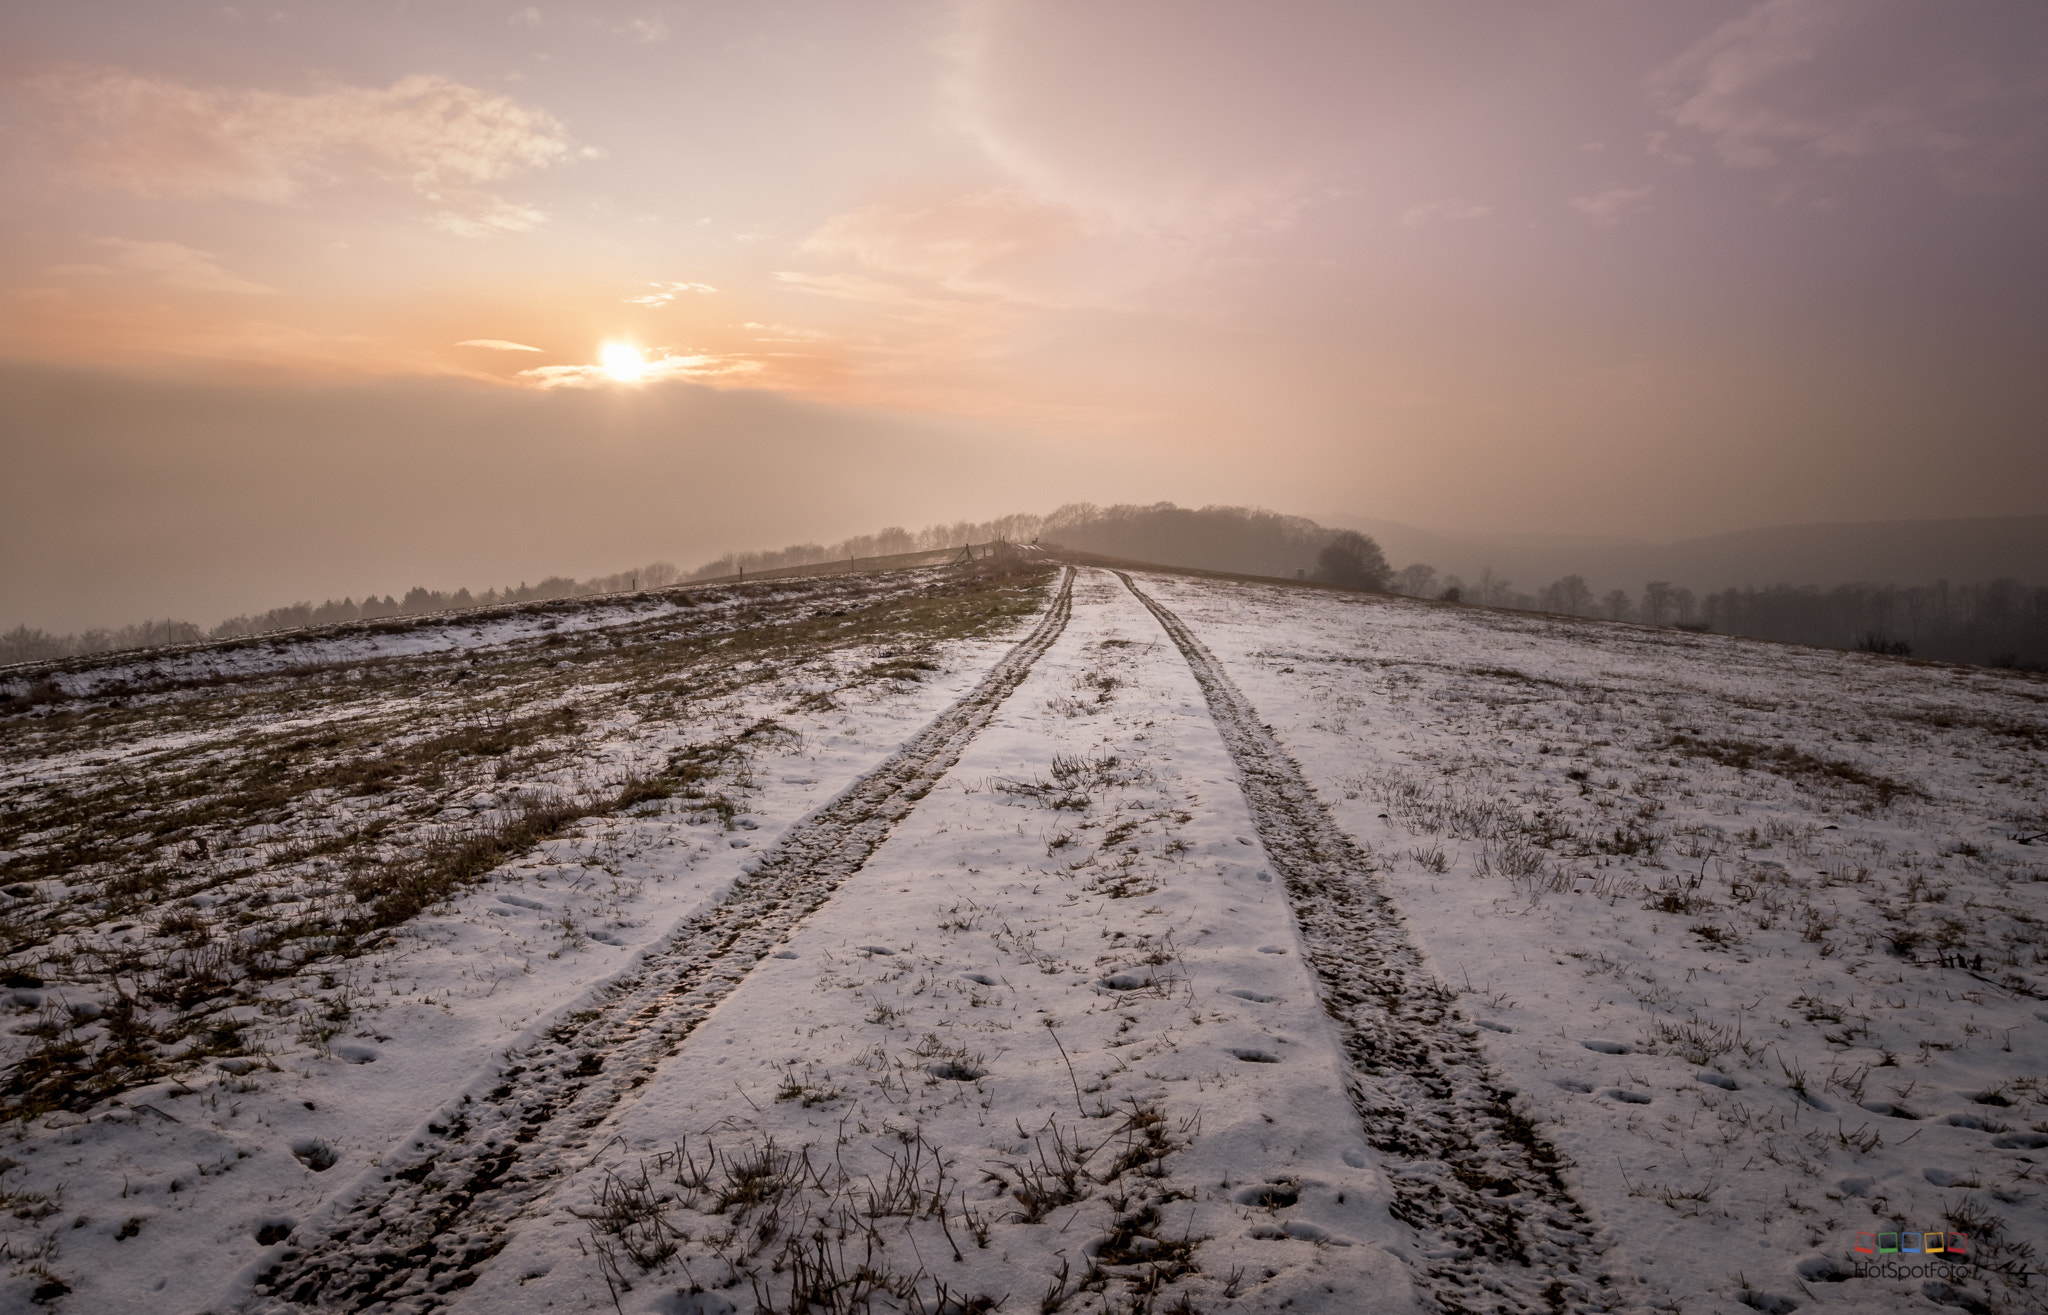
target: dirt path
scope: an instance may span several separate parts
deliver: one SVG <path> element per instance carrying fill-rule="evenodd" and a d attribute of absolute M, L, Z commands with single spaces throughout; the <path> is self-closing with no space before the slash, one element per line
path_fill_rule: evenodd
<path fill-rule="evenodd" d="M 475 1281 L 479 1267 L 505 1246 L 515 1223 L 563 1174 L 589 1158 L 588 1133 L 643 1084 L 755 965 L 857 870 L 954 762 L 1063 631 L 1071 612 L 1072 570 L 1043 619 L 971 693 L 946 710 L 893 757 L 789 833 L 716 908 L 689 920 L 643 959 L 640 968 L 534 1046 L 509 1056 L 501 1070 L 420 1129 L 403 1161 L 386 1164 L 340 1198 L 326 1221 L 295 1233 L 294 1246 L 230 1301 L 252 1309 L 278 1311 L 304 1306 L 427 1312 Z"/>
<path fill-rule="evenodd" d="M 1455 994 L 1436 978 L 1404 931 L 1402 916 L 1375 879 L 1373 862 L 1341 829 L 1220 664 L 1179 618 L 1118 573 L 1185 655 L 1237 767 L 1260 839 L 1284 879 L 1306 952 L 1350 1062 L 1349 1094 L 1394 1189 L 1396 1216 L 1422 1234 L 1424 1249 L 1415 1277 L 1426 1298 L 1447 1312 L 1606 1311 L 1624 1305 L 1614 1277 L 1604 1270 L 1604 1239 L 1562 1178 L 1557 1153 L 1513 1107 L 1513 1091 L 1500 1085 L 1477 1039 L 1478 1030 L 1454 1009 Z"/>

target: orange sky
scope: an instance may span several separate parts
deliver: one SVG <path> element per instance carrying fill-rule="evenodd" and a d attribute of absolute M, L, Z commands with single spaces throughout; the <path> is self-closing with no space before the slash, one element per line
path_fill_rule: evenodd
<path fill-rule="evenodd" d="M 853 506 L 775 492 L 827 472 L 745 468 L 730 488 L 676 490 L 693 513 L 618 542 L 605 526 L 563 523 L 497 572 L 614 568 L 601 551 L 673 556 L 1116 496 L 1259 503 L 1310 515 L 1348 510 L 1450 528 L 1597 531 L 1665 538 L 1783 521 L 2041 512 L 2047 371 L 2048 10 L 2023 0 L 1930 7 L 1887 0 L 1230 5 L 1029 0 L 533 7 L 428 1 L 403 4 L 13 6 L 0 21 L 0 359 L 20 386 L 0 401 L 2 457 L 53 488 L 146 440 L 149 408 L 98 406 L 93 378 L 167 390 L 162 407 L 220 409 L 180 437 L 190 469 L 213 469 L 258 412 L 271 433 L 310 426 L 339 387 L 396 409 L 365 424 L 439 443 L 428 414 L 507 415 L 547 443 L 548 393 L 747 391 L 808 420 L 848 470 L 883 459 L 873 433 L 945 434 L 967 457 L 947 479 L 905 478 Z M 108 492 L 77 506 L 28 501 L 17 479 L 0 622 L 55 615 L 53 596 L 135 604 L 99 574 L 51 582 L 43 528 L 130 515 Z M 408 538 L 401 516 L 382 532 L 406 584 L 491 568 Z M 185 544 L 214 597 L 290 585 Z M 309 593 L 361 548 L 279 546 Z M 396 460 L 379 442 L 336 435 L 336 462 Z M 248 473 L 213 472 L 251 500 L 297 496 Z M 487 517 L 454 483 L 435 489 L 456 519 Z M 602 368 L 607 343 L 639 353 L 630 382 Z M 603 465 L 578 432 L 555 433 L 562 455 Z M 679 399 L 612 416 L 697 413 Z M 45 385 L 81 400 L 37 410 Z"/>

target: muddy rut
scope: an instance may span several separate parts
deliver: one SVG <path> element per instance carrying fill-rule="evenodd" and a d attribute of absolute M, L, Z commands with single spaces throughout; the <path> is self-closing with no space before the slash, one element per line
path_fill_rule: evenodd
<path fill-rule="evenodd" d="M 404 1149 L 337 1201 L 321 1220 L 295 1231 L 273 1262 L 229 1304 L 265 1313 L 310 1308 L 424 1313 L 444 1306 L 469 1285 L 556 1182 L 591 1158 L 593 1131 L 640 1088 L 751 970 L 858 870 L 951 766 L 1064 629 L 1071 613 L 1072 568 L 1043 618 L 977 686 L 933 720 L 893 756 L 784 836 L 718 905 L 687 920 L 647 953 L 631 975 L 614 982 L 534 1044 L 509 1055 L 497 1075 L 430 1121 Z"/>
<path fill-rule="evenodd" d="M 1326 1010 L 1338 1027 L 1350 1066 L 1347 1087 L 1369 1142 L 1384 1156 L 1398 1218 L 1418 1231 L 1423 1249 L 1414 1277 L 1426 1302 L 1447 1313 L 1610 1312 L 1627 1304 L 1605 1262 L 1606 1241 L 1563 1179 L 1559 1154 L 1512 1105 L 1513 1094 L 1491 1070 L 1473 1025 L 1455 1009 L 1455 993 L 1438 980 L 1404 930 L 1403 917 L 1377 879 L 1372 859 L 1336 823 L 1295 764 L 1215 658 L 1176 615 L 1117 572 L 1183 653 L 1206 697 L 1210 713 L 1243 777 L 1243 788 L 1262 842 L 1282 876 Z"/>

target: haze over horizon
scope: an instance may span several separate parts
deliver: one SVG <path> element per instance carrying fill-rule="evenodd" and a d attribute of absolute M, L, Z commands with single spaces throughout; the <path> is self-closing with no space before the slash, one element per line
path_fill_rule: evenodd
<path fill-rule="evenodd" d="M 0 23 L 0 462 L 0 622 L 70 628 L 172 613 L 203 619 L 298 598 L 573 574 L 1088 501 L 1256 504 L 1320 518 L 1339 511 L 1455 533 L 1607 535 L 1658 542 L 1771 525 L 2048 512 L 2048 253 L 2048 8 L 2022 3 L 1766 0 L 1762 4 L 1100 5 L 927 0 L 870 6 L 91 4 L 12 10 Z"/>

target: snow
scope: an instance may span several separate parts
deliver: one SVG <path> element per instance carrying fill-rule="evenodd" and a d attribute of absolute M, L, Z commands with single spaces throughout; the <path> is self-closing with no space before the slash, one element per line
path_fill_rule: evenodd
<path fill-rule="evenodd" d="M 1346 1103 L 1338 1056 L 1296 948 L 1290 915 L 1255 845 L 1231 764 L 1184 665 L 1114 578 L 1097 574 L 1077 588 L 1074 623 L 963 759 L 851 882 L 693 1036 L 685 1053 L 614 1125 L 587 1169 L 556 1192 L 552 1215 L 527 1226 L 462 1303 L 476 1309 L 603 1309 L 612 1303 L 582 1221 L 606 1181 L 630 1179 L 678 1145 L 804 1148 L 864 1191 L 900 1157 L 910 1128 L 943 1159 L 961 1194 L 947 1205 L 960 1258 L 936 1221 L 884 1232 L 890 1265 L 927 1272 L 957 1293 L 1037 1299 L 1065 1260 L 1077 1280 L 1120 1218 L 1157 1208 L 1141 1237 L 1157 1251 L 1191 1238 L 1202 1272 L 1179 1280 L 1200 1308 L 1219 1305 L 1230 1274 L 1243 1272 L 1238 1299 L 1256 1309 L 1412 1310 L 1395 1247 L 1403 1244 Z M 1050 1145 L 1049 1126 L 1111 1160 L 1133 1110 L 1146 1111 L 1179 1145 L 1142 1184 L 1106 1184 L 1026 1225 L 1016 1169 Z M 629 1310 L 657 1310 L 693 1282 L 744 1306 L 753 1291 L 704 1239 L 719 1232 L 719 1216 L 677 1208 L 673 1225 L 692 1235 L 672 1262 L 634 1280 Z M 1106 764 L 1083 809 L 1054 809 L 1027 789 L 1048 778 L 1056 754 Z M 1110 698 L 1072 716 L 1057 710 L 1092 673 L 1119 682 Z M 991 1245 L 975 1246 L 964 1216 L 993 1220 Z"/>
<path fill-rule="evenodd" d="M 2031 1242 L 2042 1234 L 2048 1104 L 2048 867 L 2039 860 L 2048 683 L 2025 675 L 1307 589 L 1141 574 L 1135 580 L 1206 645 L 1366 862 L 1351 879 L 1388 900 L 1470 1053 L 1562 1164 L 1561 1180 L 1598 1234 L 1610 1305 L 1674 1310 L 2038 1309 Z M 1358 1004 L 1335 1000 L 1227 738 L 1181 651 L 1113 573 L 1081 569 L 1065 629 L 854 874 L 720 987 L 726 993 L 601 1121 L 548 1145 L 548 1176 L 506 1226 L 478 1217 L 463 1287 L 418 1286 L 390 1310 L 712 1312 L 786 1306 L 807 1264 L 895 1289 L 877 1310 L 1003 1298 L 1006 1310 L 1386 1311 L 1523 1308 L 1515 1282 L 1452 1293 L 1440 1285 L 1453 1245 L 1396 1209 L 1415 1172 L 1368 1135 L 1346 1046 Z M 798 738 L 762 747 L 734 829 L 699 824 L 670 801 L 637 807 L 542 844 L 329 979 L 273 983 L 290 1021 L 246 1007 L 265 1044 L 185 1079 L 19 1127 L 0 1167 L 12 1268 L 0 1305 L 61 1276 L 66 1310 L 293 1309 L 266 1277 L 420 1157 L 433 1132 L 515 1074 L 503 1056 L 538 1053 L 852 785 L 993 672 L 1014 638 L 949 645 L 933 679 L 809 713 Z M 1855 1276 L 1858 1231 L 1965 1233 L 1969 1260 L 1915 1277 Z M 322 638 L 321 661 L 362 662 L 403 644 L 531 645 L 540 618 L 507 617 L 462 632 Z M 797 669 L 725 709 L 736 725 L 809 693 Z M 50 780 L 133 744 L 9 763 Z M 21 987 L 16 1009 L 97 1002 Z M 160 674 L 222 659 L 152 658 Z"/>
<path fill-rule="evenodd" d="M 2028 676 L 1556 618 L 1158 577 L 1144 580 L 1213 646 L 1351 834 L 1372 845 L 1420 943 L 1483 1028 L 1492 1058 L 1572 1164 L 1573 1186 L 1620 1242 L 1620 1267 L 1645 1276 L 1653 1304 L 1721 1309 L 1775 1295 L 1817 1308 L 1927 1310 L 1926 1280 L 1851 1278 L 1859 1229 L 1970 1232 L 1977 1263 L 2036 1267 L 2026 1250 L 2048 1222 L 2035 1181 L 2048 1126 L 2041 1085 L 2048 1054 L 2040 924 L 2048 914 L 2048 863 L 2013 837 L 2041 829 L 2045 682 Z M 1787 777 L 1670 751 L 1673 737 L 1767 741 L 1892 779 L 1907 790 L 1883 806 L 1874 790 L 1810 772 Z M 1530 827 L 1612 839 L 1615 825 L 1663 839 L 1656 854 L 1559 839 L 1540 851 L 1541 872 L 1517 878 L 1499 840 L 1431 822 L 1489 802 Z M 2021 1310 L 2039 1300 L 1979 1271 L 1958 1290 Z"/>

